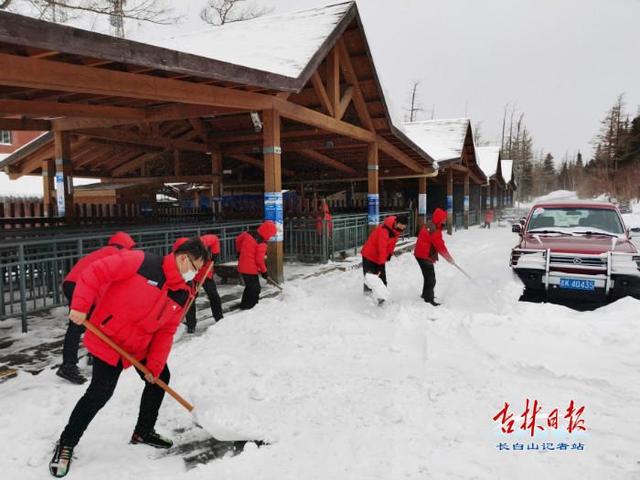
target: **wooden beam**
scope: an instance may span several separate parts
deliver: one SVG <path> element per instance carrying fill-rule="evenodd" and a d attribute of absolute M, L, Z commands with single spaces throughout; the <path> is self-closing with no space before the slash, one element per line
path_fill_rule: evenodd
<path fill-rule="evenodd" d="M 340 99 L 340 57 L 337 48 L 333 48 L 328 54 L 326 63 L 327 67 L 326 77 L 327 87 L 327 94 L 331 107 L 332 116 L 336 116 L 339 109 Z"/>
<path fill-rule="evenodd" d="M 338 110 L 336 117 L 339 121 L 343 118 L 346 111 L 353 98 L 353 94 L 354 88 L 350 85 L 346 90 L 340 102 Z"/>
<path fill-rule="evenodd" d="M 356 139 L 368 143 L 374 142 L 376 138 L 375 134 L 372 132 L 346 122 L 341 121 L 305 107 L 273 98 L 275 107 L 283 117 L 330 132 Z"/>
<path fill-rule="evenodd" d="M 75 65 L 54 61 L 30 58 L 0 53 L 0 64 L 4 66 L 0 71 L 0 85 L 18 86 L 38 89 L 146 99 L 152 100 L 216 106 L 249 110 L 253 111 L 272 108 L 272 97 L 267 95 L 190 82 Z"/>
<path fill-rule="evenodd" d="M 164 183 L 190 183 L 209 184 L 215 181 L 215 177 L 211 175 L 201 174 L 199 175 L 182 175 L 178 177 L 172 175 L 170 176 L 152 176 L 144 177 L 140 176 L 132 177 L 116 177 L 102 176 L 100 177 L 103 182 L 109 182 L 113 181 L 119 183 L 133 184 Z"/>
<path fill-rule="evenodd" d="M 357 175 L 357 171 L 354 169 L 326 155 L 316 151 L 308 149 L 304 149 L 297 151 L 302 155 L 306 157 L 314 160 L 322 164 L 333 168 L 340 171 L 353 176 Z"/>
<path fill-rule="evenodd" d="M 58 216 L 64 216 L 68 220 L 73 220 L 75 213 L 73 194 L 73 184 L 71 156 L 71 139 L 70 135 L 64 132 L 54 132 L 54 147 L 56 176 L 62 175 L 62 185 L 56 184 L 56 196 L 64 200 L 58 203 Z M 61 206 L 65 211 L 60 211 Z M 63 191 L 58 191 L 59 187 Z"/>
<path fill-rule="evenodd" d="M 263 145 L 264 167 L 265 215 L 265 220 L 271 220 L 275 222 L 278 228 L 277 236 L 268 243 L 267 267 L 270 275 L 278 284 L 284 282 L 283 266 L 284 262 L 283 237 L 283 224 L 278 222 L 283 221 L 283 217 L 278 217 L 277 212 L 283 215 L 282 192 L 281 145 L 280 139 L 281 121 L 279 113 L 273 110 L 263 110 L 263 129 L 264 141 Z M 270 209 L 267 203 L 267 194 L 275 195 L 275 209 Z"/>
<path fill-rule="evenodd" d="M 353 88 L 353 99 L 356 110 L 361 121 L 365 128 L 371 131 L 375 131 L 367 106 L 365 98 L 359 84 L 357 75 L 350 58 L 347 47 L 342 39 L 339 39 L 336 48 L 340 56 L 340 64 L 346 80 Z"/>
<path fill-rule="evenodd" d="M 333 107 L 319 73 L 315 71 L 312 76 L 311 79 L 316 95 L 322 107 L 330 116 L 334 116 L 334 112 Z"/>
<path fill-rule="evenodd" d="M 23 118 L 0 118 L 0 130 L 23 131 L 48 131 L 52 129 L 51 122 L 44 120 L 34 120 Z"/>
<path fill-rule="evenodd" d="M 146 162 L 151 160 L 156 157 L 161 153 L 159 152 L 148 152 L 136 157 L 121 164 L 115 168 L 111 172 L 111 177 L 119 177 L 124 174 L 143 167 Z"/>
<path fill-rule="evenodd" d="M 410 157 L 381 136 L 377 136 L 377 141 L 381 150 L 385 153 L 412 170 L 418 173 L 428 173 L 428 170 L 418 162 Z"/>
<path fill-rule="evenodd" d="M 367 164 L 368 174 L 367 178 L 368 182 L 368 209 L 370 213 L 368 221 L 369 231 L 375 230 L 379 222 L 379 156 L 377 143 L 373 143 L 368 145 L 367 158 Z"/>
<path fill-rule="evenodd" d="M 129 143 L 137 145 L 145 145 L 167 149 L 171 150 L 175 149 L 205 153 L 209 152 L 209 147 L 204 144 L 177 139 L 161 137 L 144 136 L 121 130 L 110 130 L 88 129 L 75 132 L 79 135 L 95 138 L 110 140 L 120 143 Z"/>
<path fill-rule="evenodd" d="M 204 122 L 201 118 L 196 117 L 191 119 L 190 117 L 189 122 L 203 142 L 207 143 L 209 134 L 208 129 Z"/>
<path fill-rule="evenodd" d="M 173 151 L 174 171 L 174 176 L 179 177 L 181 174 L 180 155 L 180 151 L 177 149 Z"/>
<path fill-rule="evenodd" d="M 54 181 L 55 173 L 55 164 L 53 159 L 48 159 L 42 162 L 43 197 L 44 201 L 44 216 L 49 216 L 53 214 L 53 209 L 55 189 Z"/>
<path fill-rule="evenodd" d="M 146 115 L 146 109 L 123 107 L 117 107 L 98 105 L 79 104 L 39 101 L 15 100 L 4 99 L 0 101 L 0 115 L 19 115 L 49 117 L 68 116 L 98 118 L 102 119 L 107 118 L 116 118 L 125 119 L 144 120 Z"/>

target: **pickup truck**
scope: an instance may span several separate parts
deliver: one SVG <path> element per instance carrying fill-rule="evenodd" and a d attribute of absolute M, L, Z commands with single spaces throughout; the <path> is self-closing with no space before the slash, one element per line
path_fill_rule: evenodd
<path fill-rule="evenodd" d="M 613 203 L 590 201 L 538 203 L 534 205 L 527 216 L 519 223 L 513 225 L 512 230 L 520 235 L 520 241 L 511 251 L 510 266 L 524 284 L 525 298 L 555 297 L 591 301 L 606 301 L 630 295 L 640 299 L 640 253 L 630 238 L 640 234 L 639 229 L 627 229 L 618 208 Z"/>

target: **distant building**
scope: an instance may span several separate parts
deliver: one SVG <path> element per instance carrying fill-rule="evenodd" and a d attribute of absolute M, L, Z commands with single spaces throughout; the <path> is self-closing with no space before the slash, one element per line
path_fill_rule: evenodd
<path fill-rule="evenodd" d="M 42 134 L 42 132 L 28 131 L 18 131 L 0 130 L 0 154 L 11 154 L 19 148 L 28 143 Z"/>

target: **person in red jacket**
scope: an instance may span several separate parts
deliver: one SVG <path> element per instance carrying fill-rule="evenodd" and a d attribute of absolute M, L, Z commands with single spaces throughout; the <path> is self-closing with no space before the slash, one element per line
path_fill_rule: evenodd
<path fill-rule="evenodd" d="M 434 263 L 438 261 L 439 255 L 442 255 L 448 262 L 453 263 L 453 259 L 446 247 L 442 234 L 443 226 L 446 222 L 447 218 L 447 212 L 437 207 L 432 214 L 432 220 L 421 227 L 415 249 L 414 253 L 423 274 L 423 286 L 421 298 L 426 302 L 436 306 L 440 305 L 434 300 L 434 289 L 436 282 Z"/>
<path fill-rule="evenodd" d="M 386 262 L 390 260 L 395 248 L 398 239 L 407 226 L 408 220 L 406 215 L 387 217 L 382 224 L 375 228 L 370 234 L 362 249 L 361 254 L 363 258 L 363 274 L 371 273 L 379 276 L 385 285 L 387 285 L 386 272 Z M 371 290 L 365 283 L 364 288 L 364 292 L 368 294 Z"/>
<path fill-rule="evenodd" d="M 88 266 L 77 281 L 69 317 L 76 324 L 84 323 L 91 305 L 95 306 L 89 321 L 100 329 L 118 345 L 144 364 L 151 373 L 139 376 L 147 382 L 142 394 L 138 419 L 131 440 L 132 444 L 144 443 L 159 448 L 170 448 L 173 442 L 155 432 L 155 424 L 165 391 L 155 384 L 157 377 L 168 384 L 170 377 L 167 361 L 175 332 L 182 318 L 185 307 L 193 293 L 188 283 L 194 279 L 197 272 L 208 260 L 208 251 L 199 239 L 192 239 L 164 257 L 143 251 L 127 251 L 101 259 Z M 73 451 L 90 422 L 112 396 L 122 370 L 131 364 L 89 330 L 84 337 L 85 346 L 94 357 L 92 379 L 86 392 L 75 406 L 58 442 L 49 466 L 53 476 L 60 477 L 66 475 L 70 467 Z"/>
<path fill-rule="evenodd" d="M 492 209 L 488 209 L 485 213 L 485 223 L 484 227 L 490 229 L 491 227 L 491 223 L 493 222 L 494 218 L 494 212 Z"/>
<path fill-rule="evenodd" d="M 120 231 L 111 236 L 107 245 L 87 255 L 79 260 L 63 280 L 62 288 L 69 305 L 71 305 L 73 294 L 77 280 L 85 269 L 94 262 L 98 260 L 118 253 L 124 250 L 131 250 L 135 245 L 134 240 L 126 233 Z M 81 374 L 77 366 L 78 362 L 78 352 L 80 339 L 85 329 L 84 327 L 73 322 L 69 321 L 64 340 L 62 355 L 63 355 L 63 363 L 56 373 L 58 376 L 76 384 L 81 384 L 86 382 L 86 378 Z"/>
<path fill-rule="evenodd" d="M 208 250 L 210 255 L 210 261 L 199 270 L 194 280 L 194 284 L 196 287 L 201 284 L 206 293 L 209 300 L 213 318 L 216 322 L 223 318 L 221 300 L 217 290 L 213 275 L 214 275 L 214 264 L 220 253 L 220 243 L 218 237 L 213 234 L 205 234 L 199 238 Z M 194 300 L 186 316 L 187 333 L 194 334 L 197 321 L 196 316 L 196 304 Z M 196 290 L 195 295 L 199 294 Z"/>
<path fill-rule="evenodd" d="M 267 241 L 277 233 L 276 225 L 271 221 L 265 221 L 254 231 L 252 230 L 241 233 L 236 239 L 236 251 L 239 257 L 238 264 L 238 270 L 244 280 L 245 286 L 242 297 L 240 307 L 242 309 L 252 309 L 259 301 L 259 296 L 261 289 L 258 274 L 266 279 L 268 277 L 265 261 L 267 249 Z"/>

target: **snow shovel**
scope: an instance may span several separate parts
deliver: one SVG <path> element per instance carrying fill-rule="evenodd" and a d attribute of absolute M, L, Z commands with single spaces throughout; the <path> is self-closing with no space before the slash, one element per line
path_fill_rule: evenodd
<path fill-rule="evenodd" d="M 456 268 L 471 281 L 474 282 L 474 279 L 465 271 L 455 262 L 452 262 L 452 265 Z"/>
<path fill-rule="evenodd" d="M 281 291 L 285 290 L 284 289 L 283 287 L 269 276 L 268 275 L 265 279 L 266 281 L 277 288 Z"/>
<path fill-rule="evenodd" d="M 193 415 L 194 424 L 198 427 L 208 432 L 214 438 L 219 441 L 229 441 L 233 442 L 242 441 L 256 441 L 245 436 L 232 432 L 220 425 L 207 423 L 206 427 L 200 424 L 196 418 L 195 407 L 163 381 L 157 377 L 154 382 Z M 152 375 L 150 371 L 139 361 L 118 345 L 95 325 L 86 320 L 82 323 L 85 327 L 129 362 L 145 375 Z"/>

